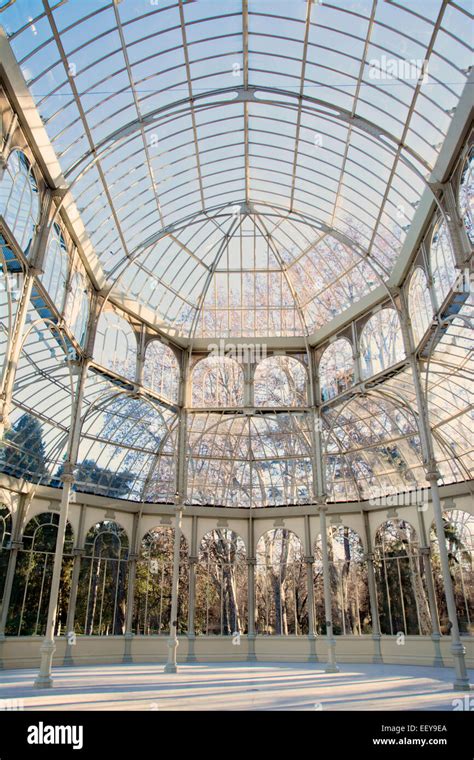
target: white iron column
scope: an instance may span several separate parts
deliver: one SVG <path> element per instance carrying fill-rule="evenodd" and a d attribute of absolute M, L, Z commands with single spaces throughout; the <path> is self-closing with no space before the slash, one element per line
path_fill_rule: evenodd
<path fill-rule="evenodd" d="M 171 609 L 169 639 L 168 637 L 168 656 L 164 671 L 168 673 L 177 673 L 177 650 L 179 643 L 177 635 L 178 622 L 177 618 L 178 608 L 181 525 L 187 484 L 187 406 L 189 402 L 190 385 L 189 380 L 189 356 L 183 353 L 181 363 L 180 388 L 180 403 L 178 427 L 176 474 L 175 515 L 174 544 Z"/>
<path fill-rule="evenodd" d="M 138 557 L 139 526 L 140 516 L 138 512 L 133 515 L 132 542 L 131 540 L 132 551 L 129 555 L 128 560 L 128 578 L 127 599 L 125 629 L 125 647 L 123 659 L 123 663 L 132 663 L 132 656 L 131 649 L 133 637 L 133 617 L 136 573 L 136 569 Z"/>
<path fill-rule="evenodd" d="M 189 567 L 189 594 L 188 617 L 188 629 L 187 633 L 188 643 L 188 649 L 187 662 L 196 662 L 195 649 L 195 602 L 196 580 L 196 566 L 198 561 L 197 550 L 197 539 L 198 519 L 196 515 L 192 515 L 190 556 L 188 557 Z"/>
<path fill-rule="evenodd" d="M 254 543 L 254 528 L 252 515 L 250 510 L 248 521 L 248 531 L 247 542 L 248 550 L 246 562 L 247 566 L 247 591 L 248 623 L 248 632 L 247 636 L 248 646 L 248 652 L 247 657 L 248 661 L 256 661 L 255 642 L 256 638 L 255 625 L 255 573 L 256 561 Z"/>
<path fill-rule="evenodd" d="M 440 645 L 441 636 L 433 577 L 433 571 L 431 559 L 431 548 L 429 544 L 423 513 L 419 504 L 418 511 L 418 522 L 420 541 L 419 550 L 423 567 L 427 590 L 432 632 L 431 637 L 435 646 L 435 656 L 433 666 L 438 667 L 443 667 L 443 662 Z"/>
<path fill-rule="evenodd" d="M 441 477 L 434 458 L 426 466 L 426 479 L 430 482 L 434 516 L 438 541 L 445 595 L 451 627 L 451 650 L 454 662 L 455 676 L 453 687 L 457 690 L 469 691 L 470 687 L 465 660 L 466 650 L 460 638 L 455 599 L 449 563 L 449 558 L 444 530 L 444 523 L 438 485 L 438 481 Z"/>
<path fill-rule="evenodd" d="M 336 658 L 335 651 L 336 645 L 333 633 L 332 608 L 332 604 L 330 582 L 330 572 L 328 546 L 326 517 L 327 507 L 325 503 L 319 503 L 320 526 L 322 553 L 324 594 L 326 633 L 328 659 L 326 668 L 326 672 L 331 673 L 339 672 L 336 662 Z"/>
<path fill-rule="evenodd" d="M 66 625 L 66 634 L 67 638 L 64 665 L 73 665 L 72 647 L 76 645 L 76 638 L 74 630 L 75 624 L 75 614 L 78 588 L 81 564 L 82 557 L 84 554 L 83 541 L 84 543 L 84 528 L 86 508 L 83 503 L 80 508 L 79 524 L 77 534 L 77 543 L 73 550 L 74 560 L 71 578 L 71 587 Z"/>
<path fill-rule="evenodd" d="M 444 588 L 446 601 L 451 628 L 451 650 L 453 657 L 455 673 L 454 688 L 458 690 L 471 690 L 465 662 L 465 648 L 460 638 L 455 599 L 449 563 L 449 559 L 444 530 L 444 524 L 438 482 L 441 478 L 435 457 L 427 401 L 422 387 L 418 363 L 413 348 L 413 341 L 404 292 L 399 293 L 402 306 L 400 320 L 405 350 L 410 363 L 418 410 L 419 433 L 424 460 L 423 464 L 426 474 L 426 479 L 430 484 L 434 517 L 438 541 Z"/>
<path fill-rule="evenodd" d="M 363 510 L 362 514 L 364 526 L 366 549 L 365 559 L 367 563 L 368 581 L 368 586 L 371 612 L 372 628 L 372 638 L 374 642 L 374 651 L 373 662 L 379 664 L 383 662 L 381 647 L 381 638 L 376 585 L 374 565 L 374 556 L 372 548 L 372 541 L 370 527 L 369 516 L 367 512 Z"/>
<path fill-rule="evenodd" d="M 22 494 L 20 497 L 20 502 L 15 520 L 15 526 L 10 546 L 10 551 L 4 587 L 4 590 L 0 613 L 0 644 L 5 638 L 5 629 L 10 605 L 11 595 L 15 573 L 18 552 L 22 547 L 22 528 L 25 516 L 34 494 L 33 488 L 28 494 Z"/>
<path fill-rule="evenodd" d="M 80 418 L 83 396 L 89 361 L 84 359 L 81 365 L 73 407 L 68 443 L 68 454 L 61 479 L 63 484 L 60 507 L 60 516 L 57 534 L 47 620 L 45 637 L 41 649 L 41 662 L 39 672 L 34 684 L 36 688 L 50 688 L 53 684 L 51 673 L 52 661 L 56 647 L 54 637 L 56 619 L 58 596 L 62 566 L 64 542 L 69 506 L 70 493 L 74 479 L 74 468 L 76 463 L 80 437 Z"/>
<path fill-rule="evenodd" d="M 13 328 L 13 332 L 8 359 L 0 390 L 0 440 L 2 439 L 5 431 L 10 425 L 8 417 L 12 400 L 15 377 L 23 345 L 23 338 L 30 300 L 35 277 L 42 273 L 41 268 L 43 264 L 47 248 L 50 230 L 49 221 L 53 204 L 53 193 L 46 189 L 43 194 L 40 221 L 37 227 L 38 231 L 34 238 L 29 262 L 24 278 L 20 300 Z"/>
<path fill-rule="evenodd" d="M 172 592 L 170 626 L 170 631 L 168 641 L 168 658 L 165 666 L 164 671 L 168 673 L 176 673 L 178 669 L 177 666 L 177 649 L 179 644 L 177 636 L 177 629 L 178 623 L 177 619 L 178 605 L 179 581 L 180 546 L 181 532 L 181 525 L 183 509 L 183 504 L 176 504 L 175 509 L 174 548 L 173 563 Z"/>
<path fill-rule="evenodd" d="M 332 607 L 327 529 L 326 516 L 327 511 L 326 494 L 326 484 L 325 461 L 322 438 L 322 419 L 320 406 L 313 405 L 312 434 L 314 444 L 313 467 L 313 476 L 315 483 L 315 491 L 317 495 L 317 504 L 319 509 L 323 572 L 323 581 L 326 631 L 327 653 L 327 661 L 326 672 L 331 673 L 338 672 L 336 661 L 336 644 L 333 632 Z M 316 393 L 318 386 L 317 379 L 315 376 L 314 387 Z M 312 398 L 315 404 L 316 398 Z"/>
<path fill-rule="evenodd" d="M 5 431 L 10 427 L 9 414 L 12 399 L 14 382 L 23 344 L 23 336 L 30 300 L 36 270 L 30 268 L 26 274 L 23 282 L 22 291 L 15 321 L 13 328 L 13 332 L 9 354 L 7 358 L 6 370 L 3 377 L 3 383 L 0 389 L 0 440 L 2 439 Z"/>
<path fill-rule="evenodd" d="M 316 637 L 314 591 L 314 575 L 313 570 L 314 558 L 312 550 L 312 543 L 310 525 L 310 518 L 308 514 L 304 516 L 305 538 L 305 555 L 304 559 L 306 567 L 307 593 L 308 619 L 308 636 L 310 643 L 310 650 L 309 661 L 316 661 L 315 641 Z"/>
<path fill-rule="evenodd" d="M 50 688 L 53 684 L 51 673 L 53 656 L 56 649 L 54 636 L 61 571 L 62 567 L 63 547 L 67 521 L 70 492 L 74 480 L 73 469 L 70 464 L 66 464 L 61 479 L 63 483 L 60 508 L 60 518 L 57 533 L 56 546 L 51 587 L 45 638 L 40 649 L 41 655 L 40 669 L 34 684 L 36 688 Z"/>

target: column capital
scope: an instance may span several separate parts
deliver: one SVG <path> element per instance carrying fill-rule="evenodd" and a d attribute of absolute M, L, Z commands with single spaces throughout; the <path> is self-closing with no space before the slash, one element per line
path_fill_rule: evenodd
<path fill-rule="evenodd" d="M 130 552 L 132 553 L 129 553 L 128 558 L 129 561 L 137 561 L 139 557 L 139 554 L 134 552 Z"/>
<path fill-rule="evenodd" d="M 23 548 L 23 544 L 22 540 L 11 540 L 8 548 L 11 550 L 20 550 Z"/>
<path fill-rule="evenodd" d="M 74 473 L 75 467 L 72 463 L 66 462 L 63 467 L 63 471 L 61 474 L 59 479 L 64 483 L 68 483 L 72 484 L 75 479 Z"/>
<path fill-rule="evenodd" d="M 313 555 L 305 555 L 304 558 L 304 562 L 308 564 L 313 564 L 315 560 Z"/>
<path fill-rule="evenodd" d="M 85 549 L 80 547 L 75 547 L 72 553 L 74 557 L 82 557 L 85 553 Z"/>
<path fill-rule="evenodd" d="M 193 555 L 189 555 L 188 558 L 188 562 L 190 565 L 197 564 L 199 560 L 198 556 Z"/>
<path fill-rule="evenodd" d="M 323 493 L 315 496 L 314 505 L 319 510 L 328 508 L 327 502 L 327 498 L 328 498 L 326 493 Z"/>
<path fill-rule="evenodd" d="M 436 483 L 441 477 L 436 461 L 434 459 L 427 462 L 424 462 L 423 466 L 426 474 L 426 478 L 428 482 L 432 483 Z"/>
<path fill-rule="evenodd" d="M 34 265 L 35 264 L 30 264 L 28 267 L 28 273 L 32 276 L 39 276 L 43 274 L 43 270 L 39 267 Z"/>
<path fill-rule="evenodd" d="M 247 557 L 245 561 L 248 566 L 255 566 L 257 563 L 256 557 Z"/>

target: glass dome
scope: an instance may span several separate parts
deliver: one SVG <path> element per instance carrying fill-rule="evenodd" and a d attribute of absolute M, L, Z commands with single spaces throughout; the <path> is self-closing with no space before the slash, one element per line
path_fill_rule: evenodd
<path fill-rule="evenodd" d="M 48 4 L 31 0 L 6 6 L 1 19 L 79 212 L 106 287 L 173 336 L 303 336 L 316 331 L 390 277 L 436 161 L 467 78 L 470 63 L 469 30 L 462 4 L 430 2 L 415 12 L 408 3 L 332 2 L 270 4 L 264 0 L 144 4 L 140 1 Z"/>
<path fill-rule="evenodd" d="M 55 638 L 64 662 L 121 663 L 167 661 L 167 673 L 176 673 L 176 647 L 187 661 L 302 659 L 336 673 L 336 652 L 348 662 L 455 665 L 455 688 L 467 690 L 466 659 L 474 657 L 473 536 L 474 509 L 472 244 L 474 199 L 470 4 L 465 0 L 385 1 L 161 0 L 13 0 L 0 4 L 0 640 L 2 667 L 38 661 L 37 636 L 45 636 L 37 685 L 49 687 Z"/>

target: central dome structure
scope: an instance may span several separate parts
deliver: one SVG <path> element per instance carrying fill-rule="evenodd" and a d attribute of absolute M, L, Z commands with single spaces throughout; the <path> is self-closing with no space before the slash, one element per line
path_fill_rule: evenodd
<path fill-rule="evenodd" d="M 211 0 L 10 0 L 0 3 L 0 667 L 41 664 L 36 686 L 49 688 L 55 644 L 65 664 L 167 660 L 166 673 L 175 673 L 179 659 L 302 659 L 331 673 L 343 662 L 455 665 L 455 689 L 469 691 L 468 666 L 474 662 L 473 342 L 474 142 L 469 2 L 462 0 L 317 1 Z"/>
<path fill-rule="evenodd" d="M 211 214 L 199 214 L 183 228 L 167 235 L 159 235 L 157 241 L 148 245 L 146 252 L 131 261 L 119 277 L 113 291 L 114 300 L 122 298 L 143 315 L 153 316 L 163 330 L 175 336 L 190 338 L 270 337 L 305 336 L 314 332 L 379 285 L 390 259 L 385 255 L 380 262 L 367 260 L 361 249 L 345 235 L 327 232 L 319 222 L 304 221 L 294 214 L 282 215 L 271 208 L 251 208 L 237 204 Z"/>

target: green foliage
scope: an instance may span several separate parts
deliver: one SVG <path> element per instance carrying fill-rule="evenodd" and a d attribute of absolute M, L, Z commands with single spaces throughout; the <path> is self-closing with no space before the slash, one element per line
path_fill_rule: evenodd
<path fill-rule="evenodd" d="M 30 521 L 24 531 L 23 546 L 18 555 L 6 629 L 7 635 L 44 635 L 47 617 L 59 518 L 57 514 L 42 513 Z M 72 554 L 73 536 L 69 522 L 66 527 L 65 543 L 58 600 L 58 614 L 56 624 L 56 632 L 65 628 L 70 591 L 73 560 Z"/>
<path fill-rule="evenodd" d="M 109 469 L 100 467 L 95 461 L 86 459 L 77 466 L 75 473 L 75 487 L 78 491 L 116 498 L 124 497 L 128 496 L 135 476 L 132 472 L 128 471 L 115 472 Z M 62 464 L 57 473 L 57 478 L 61 478 L 64 468 Z"/>
<path fill-rule="evenodd" d="M 22 478 L 34 482 L 45 481 L 49 480 L 44 444 L 42 438 L 42 431 L 40 422 L 33 416 L 27 413 L 22 415 L 16 423 L 4 435 L 4 445 L 0 451 L 0 471 L 17 478 Z"/>

